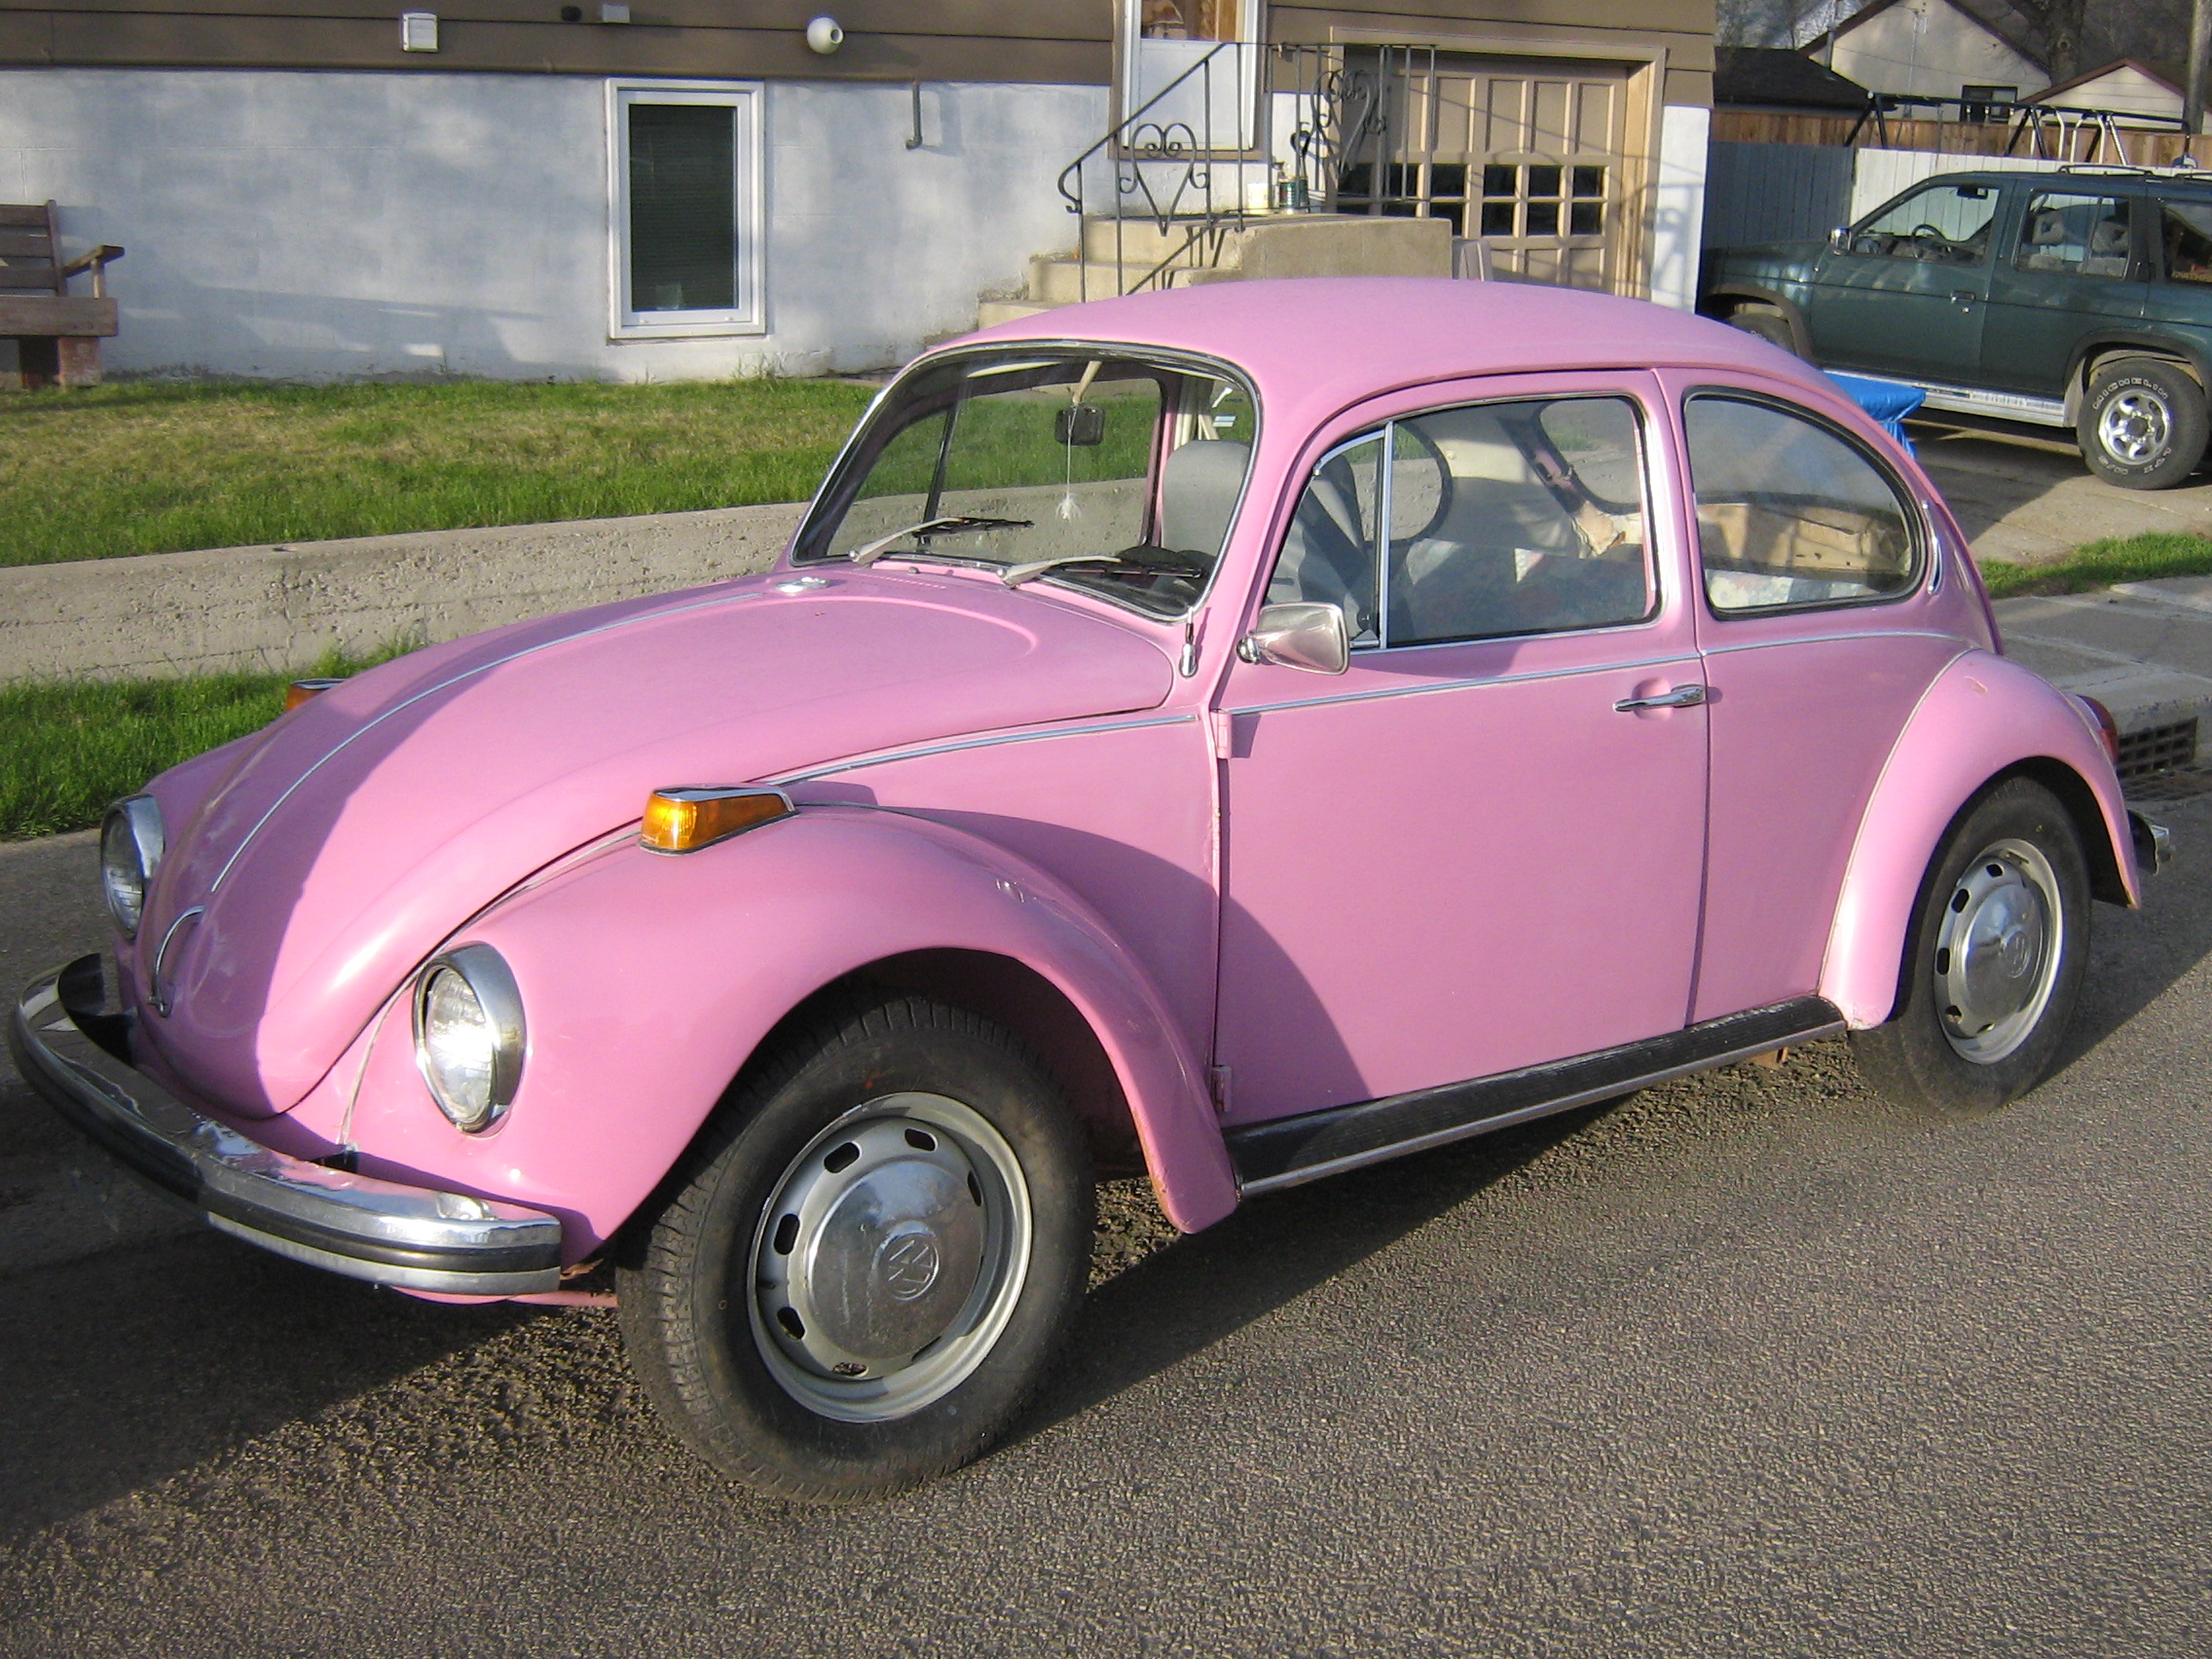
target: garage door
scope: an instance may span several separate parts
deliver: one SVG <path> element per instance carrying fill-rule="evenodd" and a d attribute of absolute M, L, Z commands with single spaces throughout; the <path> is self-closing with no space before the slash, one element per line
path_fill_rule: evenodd
<path fill-rule="evenodd" d="M 1423 51 L 1382 50 L 1358 64 L 1381 86 L 1382 122 L 1340 176 L 1338 205 L 1344 211 L 1445 217 L 1458 236 L 1479 240 L 1497 276 L 1630 293 L 1641 291 L 1636 203 L 1641 185 L 1626 150 L 1631 66 L 1575 60 L 1490 57 Z"/>

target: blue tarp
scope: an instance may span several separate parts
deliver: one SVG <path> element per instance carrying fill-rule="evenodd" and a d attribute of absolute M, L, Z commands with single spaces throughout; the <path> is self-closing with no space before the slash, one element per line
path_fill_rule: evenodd
<path fill-rule="evenodd" d="M 1912 454 L 1912 447 L 1903 430 L 1902 422 L 1922 405 L 1925 395 L 1921 388 L 1900 383 L 1850 374 L 1828 372 L 1827 377 Z"/>

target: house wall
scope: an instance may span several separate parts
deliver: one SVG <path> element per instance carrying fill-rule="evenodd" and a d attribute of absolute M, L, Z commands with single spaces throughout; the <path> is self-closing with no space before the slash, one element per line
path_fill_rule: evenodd
<path fill-rule="evenodd" d="M 974 327 L 979 291 L 1019 286 L 1029 255 L 1074 246 L 1075 227 L 1053 186 L 1058 169 L 1105 129 L 1104 86 L 930 84 L 923 92 L 924 145 L 908 151 L 911 108 L 907 87 L 778 80 L 764 87 L 765 334 L 610 343 L 606 82 L 589 76 L 160 70 L 0 70 L 0 201 L 57 201 L 67 246 L 109 240 L 130 251 L 108 275 L 124 322 L 103 356 L 118 373 L 198 372 L 303 379 L 437 374 L 641 380 L 852 371 L 899 363 L 932 337 Z"/>
<path fill-rule="evenodd" d="M 558 0 L 407 0 L 395 6 L 350 0 L 0 0 L 0 63 L 186 67 L 383 69 L 409 73 L 493 71 L 734 79 L 762 77 L 1104 84 L 1112 73 L 1112 0 L 631 0 L 627 24 L 600 24 L 599 0 L 579 0 L 580 20 L 562 21 Z M 401 53 L 399 12 L 431 11 L 440 18 L 436 53 Z M 844 45 L 831 56 L 816 55 L 804 42 L 808 19 L 828 11 L 846 30 Z"/>
<path fill-rule="evenodd" d="M 2176 90 L 2130 64 L 2121 64 L 2078 83 L 2049 97 L 2053 104 L 2177 120 L 2184 114 L 2182 95 Z"/>
<path fill-rule="evenodd" d="M 2024 97 L 2049 84 L 2048 76 L 2037 65 L 1946 0 L 1898 0 L 1858 23 L 1846 26 L 1835 43 L 1831 67 L 1838 73 L 1874 92 L 1958 98 L 1965 84 L 2013 85 Z"/>

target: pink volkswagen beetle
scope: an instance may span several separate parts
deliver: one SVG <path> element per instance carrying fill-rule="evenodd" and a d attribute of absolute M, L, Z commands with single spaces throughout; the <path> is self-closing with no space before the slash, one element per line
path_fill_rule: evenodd
<path fill-rule="evenodd" d="M 1639 303 L 1546 288 L 1405 279 L 1207 286 L 1050 313 L 925 354 L 875 401 L 773 572 L 475 636 L 323 687 L 259 734 L 173 769 L 111 811 L 102 845 L 115 946 L 33 982 L 11 1022 L 19 1066 L 86 1132 L 228 1233 L 292 1258 L 422 1295 L 559 1300 L 574 1275 L 610 1262 L 626 1345 L 668 1420 L 722 1470 L 801 1497 L 876 1493 L 958 1466 L 1001 1435 L 1043 1373 L 1081 1298 L 1099 1169 L 1143 1167 L 1176 1226 L 1201 1230 L 1251 1197 L 1847 1029 L 1868 1075 L 1896 1096 L 1949 1111 L 1990 1108 L 2033 1087 L 2052 1063 L 2086 963 L 2092 898 L 2130 905 L 2165 836 L 2125 810 L 2098 713 L 2006 659 L 1961 534 L 1920 469 L 1819 374 L 1744 333 Z"/>

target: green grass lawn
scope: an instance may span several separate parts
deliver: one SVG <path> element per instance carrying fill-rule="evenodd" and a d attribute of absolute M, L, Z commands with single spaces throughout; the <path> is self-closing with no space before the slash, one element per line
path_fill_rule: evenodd
<path fill-rule="evenodd" d="M 2179 533 L 2148 533 L 2125 538 L 2112 538 L 2086 544 L 2061 560 L 2038 565 L 2016 565 L 1995 561 L 1980 564 L 1980 571 L 1993 599 L 2085 592 L 2119 583 L 2190 575 L 2212 574 L 2212 539 Z"/>
<path fill-rule="evenodd" d="M 310 668 L 283 674 L 213 674 L 167 680 L 117 682 L 46 682 L 0 685 L 0 840 L 27 838 L 96 826 L 109 802 L 139 790 L 148 779 L 183 760 L 256 730 L 277 717 L 288 681 L 308 675 L 341 677 L 399 653 L 396 647 L 368 659 L 326 658 Z"/>
<path fill-rule="evenodd" d="M 683 510 L 805 499 L 871 394 L 868 387 L 839 382 L 751 380 L 654 386 L 532 385 L 482 382 L 298 387 L 244 384 L 127 383 L 65 393 L 0 393 L 0 566 L 212 547 Z"/>

